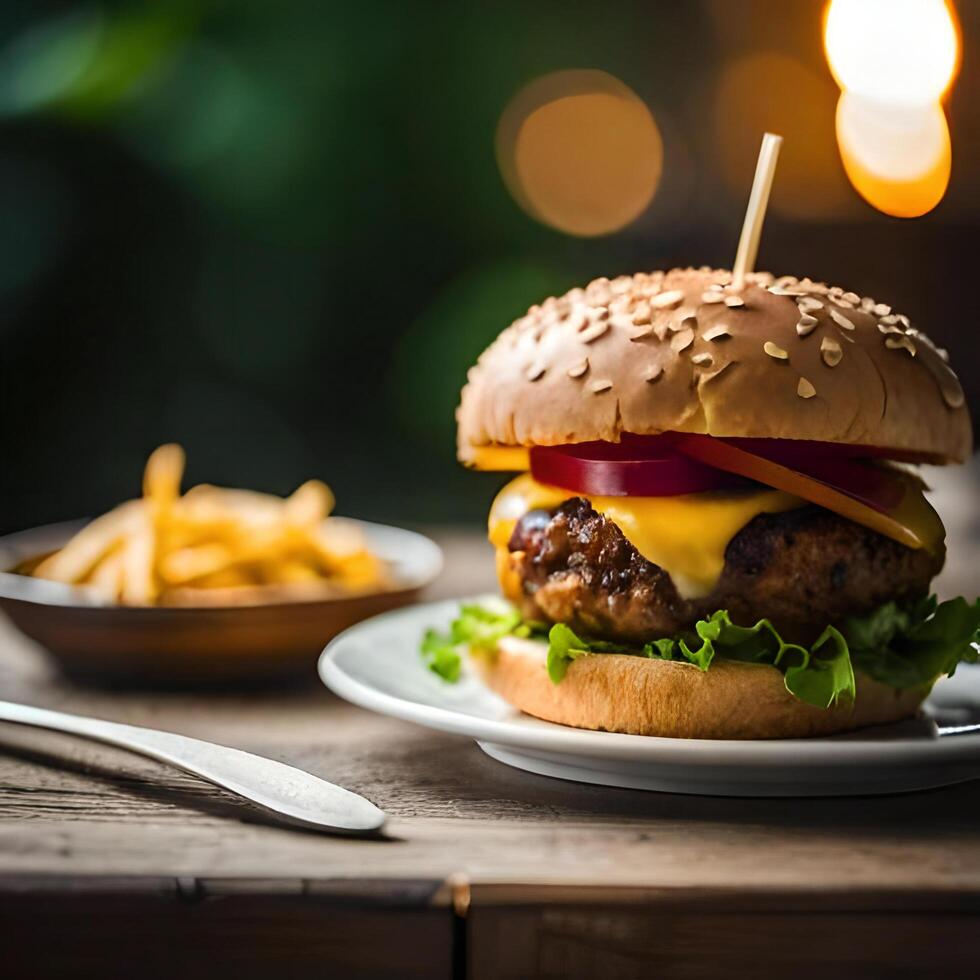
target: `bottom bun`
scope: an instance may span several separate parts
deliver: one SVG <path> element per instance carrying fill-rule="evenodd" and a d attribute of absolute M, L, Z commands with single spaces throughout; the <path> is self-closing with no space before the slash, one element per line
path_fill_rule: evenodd
<path fill-rule="evenodd" d="M 706 673 L 690 664 L 615 654 L 584 656 L 571 663 L 564 679 L 557 685 L 550 680 L 545 666 L 547 647 L 543 642 L 509 637 L 500 641 L 495 658 L 473 657 L 472 661 L 489 687 L 521 711 L 545 720 L 579 728 L 643 735 L 711 739 L 746 739 L 789 738 L 828 735 L 895 721 L 914 715 L 929 689 L 897 690 L 858 672 L 856 699 L 824 710 L 803 702 L 787 692 L 781 672 L 771 666 L 722 660 L 714 663 Z"/>

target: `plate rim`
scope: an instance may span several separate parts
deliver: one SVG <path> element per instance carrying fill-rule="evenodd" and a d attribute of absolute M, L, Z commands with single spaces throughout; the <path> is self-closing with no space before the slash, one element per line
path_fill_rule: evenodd
<path fill-rule="evenodd" d="M 857 740 L 850 736 L 835 736 L 806 739 L 736 740 L 690 739 L 605 732 L 573 728 L 541 720 L 533 728 L 517 724 L 514 720 L 485 719 L 449 708 L 423 704 L 383 692 L 351 675 L 337 661 L 352 636 L 399 618 L 415 619 L 429 613 L 436 622 L 453 607 L 477 597 L 464 597 L 417 604 L 375 615 L 345 630 L 328 643 L 318 660 L 319 679 L 334 693 L 355 705 L 426 727 L 499 744 L 633 762 L 670 762 L 701 766 L 733 765 L 759 767 L 784 767 L 791 762 L 812 767 L 884 765 L 899 766 L 980 760 L 980 733 L 920 739 L 872 738 Z"/>

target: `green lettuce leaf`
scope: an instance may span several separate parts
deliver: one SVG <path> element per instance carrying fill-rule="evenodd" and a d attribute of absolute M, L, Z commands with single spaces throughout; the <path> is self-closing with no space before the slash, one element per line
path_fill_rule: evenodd
<path fill-rule="evenodd" d="M 462 659 L 458 649 L 450 642 L 448 638 L 434 629 L 427 629 L 422 641 L 420 650 L 423 660 L 431 671 L 451 683 L 458 681 L 461 673 Z"/>
<path fill-rule="evenodd" d="M 934 597 L 903 607 L 888 602 L 865 617 L 848 619 L 839 629 L 829 625 L 810 647 L 786 642 L 767 618 L 750 627 L 735 624 L 724 609 L 696 623 L 692 633 L 655 640 L 639 648 L 581 637 L 565 624 L 554 624 L 548 632 L 547 672 L 554 684 L 562 682 L 572 661 L 587 655 L 610 653 L 689 663 L 706 672 L 716 659 L 769 665 L 781 670 L 787 690 L 801 701 L 824 708 L 855 696 L 855 668 L 897 689 L 929 686 L 942 674 L 952 674 L 959 663 L 980 661 L 980 598 L 971 604 L 961 597 L 938 605 Z M 491 653 L 502 637 L 544 634 L 547 626 L 523 621 L 515 608 L 503 601 L 479 604 L 465 604 L 446 635 L 429 629 L 422 642 L 422 655 L 431 670 L 452 682 L 460 677 L 462 651 Z"/>
<path fill-rule="evenodd" d="M 952 675 L 960 662 L 975 663 L 980 659 L 980 598 L 969 604 L 962 596 L 937 605 L 935 596 L 903 609 L 891 601 L 865 617 L 848 619 L 842 627 L 854 664 L 862 671 L 880 682 L 902 689 L 929 686 L 941 675 Z"/>
<path fill-rule="evenodd" d="M 546 664 L 550 679 L 556 684 L 563 680 L 572 661 L 583 655 L 595 653 L 628 653 L 632 652 L 621 646 L 603 641 L 586 641 L 582 639 L 565 624 L 554 624 L 548 632 L 548 648 Z"/>
<path fill-rule="evenodd" d="M 462 604 L 459 616 L 451 623 L 450 636 L 452 644 L 463 644 L 483 650 L 492 651 L 500 639 L 508 635 L 529 635 L 530 627 L 524 623 L 517 609 L 502 601 L 498 603 L 472 604 Z"/>
<path fill-rule="evenodd" d="M 507 635 L 530 636 L 535 624 L 524 622 L 516 609 L 508 603 L 501 600 L 482 603 L 463 604 L 457 617 L 451 624 L 448 634 L 432 629 L 425 631 L 420 650 L 423 659 L 429 669 L 445 680 L 455 683 L 461 675 L 462 654 L 465 650 L 488 653 L 493 652 L 499 640 Z"/>
<path fill-rule="evenodd" d="M 854 698 L 855 682 L 846 642 L 836 629 L 830 626 L 810 648 L 785 642 L 768 620 L 762 620 L 751 627 L 741 627 L 732 622 L 727 612 L 722 610 L 695 624 L 695 635 L 655 640 L 638 650 L 601 642 L 583 640 L 565 625 L 558 624 L 550 630 L 547 664 L 549 676 L 556 684 L 563 679 L 571 662 L 581 656 L 591 653 L 614 652 L 657 659 L 687 662 L 706 672 L 716 657 L 775 666 L 783 672 L 786 688 L 798 699 L 825 709 L 843 697 Z"/>

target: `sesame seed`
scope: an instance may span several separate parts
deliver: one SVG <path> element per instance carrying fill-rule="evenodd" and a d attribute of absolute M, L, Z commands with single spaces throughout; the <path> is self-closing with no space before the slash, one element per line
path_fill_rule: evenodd
<path fill-rule="evenodd" d="M 710 328 L 702 334 L 702 338 L 706 341 L 716 341 L 731 336 L 730 329 L 725 325 L 719 324 Z"/>
<path fill-rule="evenodd" d="M 720 291 L 707 291 L 701 294 L 701 301 L 706 304 L 722 303 L 725 298 Z"/>
<path fill-rule="evenodd" d="M 567 373 L 568 377 L 575 379 L 584 375 L 587 371 L 589 367 L 588 357 L 583 359 L 568 369 Z"/>
<path fill-rule="evenodd" d="M 693 342 L 694 336 L 694 331 L 689 326 L 675 333 L 671 339 L 670 344 L 672 350 L 679 353 L 687 348 Z"/>
<path fill-rule="evenodd" d="M 829 367 L 834 367 L 842 360 L 843 353 L 839 343 L 835 340 L 828 337 L 824 337 L 821 343 L 821 355 L 825 364 Z"/>
<path fill-rule="evenodd" d="M 577 332 L 584 330 L 588 322 L 584 312 L 579 311 L 569 316 L 567 323 L 570 328 Z"/>
<path fill-rule="evenodd" d="M 650 304 L 645 301 L 641 301 L 636 307 L 633 312 L 632 318 L 635 325 L 648 324 L 651 319 L 651 311 Z"/>
<path fill-rule="evenodd" d="M 854 323 L 847 317 L 835 309 L 830 309 L 830 315 L 834 322 L 844 329 L 851 331 L 855 329 Z"/>
<path fill-rule="evenodd" d="M 525 376 L 527 380 L 533 382 L 538 380 L 545 374 L 546 366 L 539 362 L 537 362 L 530 365 L 525 372 Z"/>
<path fill-rule="evenodd" d="M 644 380 L 649 383 L 656 382 L 662 376 L 663 370 L 661 365 L 653 365 L 647 372 L 644 377 Z"/>
<path fill-rule="evenodd" d="M 889 325 L 893 325 L 899 323 L 899 316 L 895 314 L 889 314 L 881 317 L 881 323 Z"/>
<path fill-rule="evenodd" d="M 877 328 L 879 332 L 885 335 L 894 334 L 902 335 L 904 332 L 903 328 L 894 324 L 888 324 L 883 321 L 877 324 Z"/>
<path fill-rule="evenodd" d="M 591 343 L 600 338 L 608 331 L 610 325 L 608 321 L 597 321 L 580 333 L 580 338 L 584 344 Z"/>
<path fill-rule="evenodd" d="M 769 286 L 769 292 L 775 295 L 778 295 L 794 297 L 800 297 L 806 295 L 804 291 L 791 289 L 779 285 Z"/>
<path fill-rule="evenodd" d="M 821 309 L 823 305 L 822 301 L 812 296 L 807 295 L 798 299 L 797 304 L 802 313 L 806 313 L 814 310 Z"/>
<path fill-rule="evenodd" d="M 788 353 L 777 345 L 770 341 L 766 341 L 763 346 L 763 350 L 771 357 L 778 360 L 788 360 Z"/>
<path fill-rule="evenodd" d="M 847 292 L 843 294 L 843 299 L 852 304 L 855 305 L 859 304 L 861 300 L 860 296 L 853 292 Z"/>
<path fill-rule="evenodd" d="M 741 296 L 733 295 L 725 298 L 724 302 L 727 307 L 734 308 L 742 307 L 745 305 L 745 301 Z"/>
<path fill-rule="evenodd" d="M 672 333 L 676 333 L 686 329 L 694 330 L 697 326 L 697 318 L 689 315 L 682 318 L 679 321 L 668 323 L 668 330 Z"/>
<path fill-rule="evenodd" d="M 806 378 L 801 376 L 798 383 L 797 392 L 798 396 L 807 400 L 816 394 L 816 390 L 812 383 Z"/>
<path fill-rule="evenodd" d="M 810 334 L 816 327 L 818 323 L 818 319 L 810 314 L 803 313 L 796 325 L 796 329 L 797 333 L 800 337 L 804 337 Z"/>
<path fill-rule="evenodd" d="M 906 349 L 913 358 L 916 354 L 916 348 L 913 342 L 909 337 L 903 335 L 901 336 L 889 336 L 885 338 L 885 346 L 890 349 Z"/>
<path fill-rule="evenodd" d="M 620 313 L 612 316 L 609 321 L 613 327 L 621 329 L 632 328 L 634 324 L 632 317 Z"/>
<path fill-rule="evenodd" d="M 598 394 L 607 391 L 612 388 L 612 381 L 604 379 L 593 381 L 590 386 L 591 393 Z"/>
<path fill-rule="evenodd" d="M 873 307 L 873 311 L 876 316 L 883 317 L 891 314 L 891 308 L 889 305 L 882 303 L 878 303 Z"/>
<path fill-rule="evenodd" d="M 680 304 L 684 297 L 684 293 L 680 290 L 670 290 L 657 295 L 650 300 L 651 307 L 657 309 L 662 309 L 675 307 Z"/>
<path fill-rule="evenodd" d="M 699 366 L 710 366 L 713 362 L 713 356 L 707 352 L 704 352 L 693 355 L 691 358 L 692 363 Z"/>

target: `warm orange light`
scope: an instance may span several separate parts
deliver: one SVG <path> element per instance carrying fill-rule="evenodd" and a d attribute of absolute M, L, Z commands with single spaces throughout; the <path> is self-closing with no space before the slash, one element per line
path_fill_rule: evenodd
<path fill-rule="evenodd" d="M 944 0 L 832 0 L 827 10 L 825 26 L 825 44 L 828 60 L 840 88 L 879 101 L 904 105 L 935 102 L 941 98 L 950 84 L 958 63 L 958 35 L 952 14 Z"/>
<path fill-rule="evenodd" d="M 659 130 L 647 106 L 631 89 L 610 75 L 597 71 L 566 71 L 542 77 L 520 92 L 505 110 L 497 131 L 497 158 L 506 183 L 519 204 L 537 220 L 570 234 L 588 236 L 607 234 L 619 230 L 637 218 L 651 202 L 661 177 L 663 149 Z"/>
<path fill-rule="evenodd" d="M 752 177 L 762 131 L 773 131 L 785 136 L 779 164 L 779 176 L 773 185 L 770 206 L 771 212 L 810 222 L 836 221 L 853 217 L 860 207 L 837 164 L 833 140 L 813 138 L 815 133 L 831 133 L 838 93 L 833 81 L 786 52 L 759 50 L 728 61 L 720 68 L 711 117 L 714 153 L 718 154 L 721 173 L 734 196 L 742 203 Z"/>
<path fill-rule="evenodd" d="M 952 83 L 959 63 L 960 40 L 952 7 L 944 0 L 832 0 L 826 11 L 824 38 L 828 63 L 842 91 L 836 115 L 836 131 L 841 158 L 850 181 L 861 196 L 879 210 L 898 217 L 916 217 L 928 212 L 943 199 L 951 175 L 951 145 L 948 125 L 940 102 Z"/>
<path fill-rule="evenodd" d="M 837 109 L 836 128 L 842 161 L 850 181 L 863 198 L 883 212 L 898 217 L 918 217 L 933 209 L 942 200 L 949 182 L 951 170 L 951 145 L 948 127 L 942 108 L 936 103 L 919 107 L 894 107 L 888 110 L 846 91 L 841 96 Z"/>

